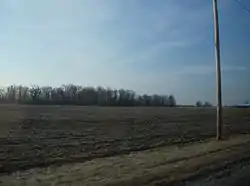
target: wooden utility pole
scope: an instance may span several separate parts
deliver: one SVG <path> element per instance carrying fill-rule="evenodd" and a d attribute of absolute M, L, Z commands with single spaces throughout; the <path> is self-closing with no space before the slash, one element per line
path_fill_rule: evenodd
<path fill-rule="evenodd" d="M 221 81 L 221 73 L 220 54 L 220 43 L 219 32 L 219 28 L 218 9 L 218 4 L 217 0 L 213 0 L 213 4 L 214 20 L 214 31 L 215 47 L 215 51 L 216 69 L 216 85 L 217 91 L 216 89 L 217 101 L 217 139 L 220 140 L 222 139 L 223 126 L 222 111 L 222 100 Z"/>

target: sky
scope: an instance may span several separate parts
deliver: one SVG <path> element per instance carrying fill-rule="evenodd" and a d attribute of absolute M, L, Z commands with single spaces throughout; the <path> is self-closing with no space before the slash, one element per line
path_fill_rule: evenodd
<path fill-rule="evenodd" d="M 114 88 L 123 88 L 133 90 L 140 94 L 145 93 L 152 94 L 156 93 L 166 95 L 173 94 L 179 104 L 193 104 L 198 100 L 216 102 L 215 66 L 212 0 L 86 0 L 0 0 L 0 85 L 4 86 L 12 84 L 33 85 L 33 84 L 58 86 L 70 83 L 86 86 L 100 86 Z M 233 0 L 219 0 L 219 6 L 221 45 L 222 80 L 223 100 L 224 104 L 230 104 L 243 103 L 250 98 L 250 36 L 250 13 L 246 11 Z M 243 4 L 250 9 L 250 2 L 246 0 L 240 0 Z"/>

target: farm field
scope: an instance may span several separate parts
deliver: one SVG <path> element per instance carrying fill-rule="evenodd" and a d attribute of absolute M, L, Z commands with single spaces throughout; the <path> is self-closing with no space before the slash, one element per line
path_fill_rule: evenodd
<path fill-rule="evenodd" d="M 213 108 L 189 108 L 123 107 L 91 107 L 69 106 L 38 106 L 16 105 L 0 105 L 0 172 L 13 172 L 13 171 L 56 164 L 84 161 L 99 157 L 104 157 L 136 151 L 150 149 L 158 147 L 176 144 L 181 145 L 202 140 L 206 140 L 215 136 L 215 128 L 216 110 Z M 250 109 L 226 108 L 224 112 L 225 134 L 227 136 L 237 134 L 250 133 Z"/>

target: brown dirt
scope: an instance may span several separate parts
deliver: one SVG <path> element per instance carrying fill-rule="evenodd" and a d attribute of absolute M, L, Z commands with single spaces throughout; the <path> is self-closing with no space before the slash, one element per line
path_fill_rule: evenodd
<path fill-rule="evenodd" d="M 175 144 L 180 145 L 209 139 L 215 135 L 215 110 L 211 108 L 147 108 L 139 107 L 135 108 L 95 107 L 57 106 L 36 106 L 14 105 L 0 105 L 0 144 L 1 148 L 0 153 L 0 172 L 4 173 L 36 167 L 47 166 L 54 164 L 59 165 L 70 162 L 86 161 L 95 158 L 107 157 L 119 154 L 126 154 L 132 151 L 138 151 Z M 225 135 L 250 133 L 250 109 L 226 109 L 224 115 L 226 130 Z"/>
<path fill-rule="evenodd" d="M 24 185 L 28 186 L 71 185 L 86 185 L 90 186 L 95 185 L 121 185 L 125 186 L 136 185 L 171 185 L 179 183 L 181 181 L 193 179 L 213 172 L 226 167 L 231 164 L 236 163 L 245 159 L 250 158 L 250 135 L 239 136 L 234 137 L 226 141 L 217 142 L 214 139 L 207 142 L 189 145 L 181 147 L 173 146 L 159 148 L 140 152 L 136 152 L 125 155 L 121 155 L 105 158 L 94 159 L 83 163 L 76 163 L 59 166 L 51 166 L 44 168 L 37 168 L 24 171 L 20 171 L 7 175 L 0 176 L 0 184 L 8 186 L 9 185 L 14 185 L 19 186 Z"/>

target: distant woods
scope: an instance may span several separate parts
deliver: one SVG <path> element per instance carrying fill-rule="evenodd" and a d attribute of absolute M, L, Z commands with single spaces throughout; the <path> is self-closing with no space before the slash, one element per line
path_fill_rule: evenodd
<path fill-rule="evenodd" d="M 212 104 L 206 101 L 203 103 L 201 101 L 197 101 L 196 103 L 196 107 L 212 107 Z"/>
<path fill-rule="evenodd" d="M 43 104 L 47 105 L 51 104 L 64 105 L 84 105 L 88 106 L 92 105 L 107 106 L 161 106 L 172 107 L 176 106 L 176 98 L 172 95 L 156 95 L 158 94 L 150 95 L 145 94 L 143 95 L 137 95 L 134 91 L 130 90 L 126 90 L 122 89 L 116 90 L 108 88 L 99 87 L 95 88 L 91 87 L 86 87 L 78 86 L 70 84 L 71 85 L 64 85 L 60 87 L 55 87 L 45 86 L 41 87 L 37 86 L 33 86 L 29 87 L 12 85 L 8 87 L 0 89 L 0 102 L 5 103 L 13 102 L 23 104 Z"/>

